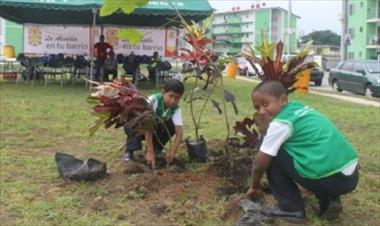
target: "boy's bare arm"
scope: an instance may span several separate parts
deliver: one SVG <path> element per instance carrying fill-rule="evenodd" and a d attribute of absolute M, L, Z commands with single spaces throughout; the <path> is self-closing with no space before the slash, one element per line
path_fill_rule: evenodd
<path fill-rule="evenodd" d="M 174 158 L 179 147 L 182 141 L 183 135 L 183 127 L 181 126 L 175 126 L 175 139 L 170 151 L 169 152 L 166 157 L 167 161 L 171 162 Z"/>
<path fill-rule="evenodd" d="M 153 167 L 155 164 L 155 157 L 153 147 L 153 133 L 150 131 L 145 133 L 145 138 L 147 149 L 146 158 L 147 164 L 152 164 Z"/>
<path fill-rule="evenodd" d="M 263 175 L 269 166 L 272 160 L 272 156 L 271 156 L 260 151 L 257 154 L 253 163 L 252 170 L 252 184 L 250 188 L 247 192 L 246 194 L 249 196 L 253 197 L 259 195 L 258 193 L 261 188 L 260 186 L 260 182 Z"/>

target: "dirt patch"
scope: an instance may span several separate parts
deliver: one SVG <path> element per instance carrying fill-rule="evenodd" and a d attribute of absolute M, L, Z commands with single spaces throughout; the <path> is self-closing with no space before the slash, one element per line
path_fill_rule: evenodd
<path fill-rule="evenodd" d="M 246 188 L 243 182 L 248 179 L 250 174 L 251 160 L 248 158 L 238 158 L 233 161 L 232 168 L 226 162 L 223 152 L 223 141 L 210 141 L 210 156 L 214 158 L 214 161 L 204 164 L 195 164 L 184 161 L 178 161 L 174 166 L 168 167 L 161 167 L 160 169 L 154 170 L 139 162 L 130 162 L 126 163 L 122 161 L 107 165 L 107 175 L 104 179 L 94 182 L 89 182 L 89 186 L 94 187 L 87 191 L 77 190 L 78 182 L 62 181 L 54 185 L 47 185 L 43 188 L 48 196 L 53 196 L 66 191 L 70 191 L 77 194 L 75 195 L 80 198 L 82 204 L 86 203 L 84 212 L 105 211 L 120 208 L 114 200 L 121 199 L 125 206 L 130 205 L 134 207 L 123 207 L 128 209 L 132 209 L 130 213 L 120 215 L 118 220 L 128 219 L 128 223 L 147 224 L 171 224 L 191 218 L 191 214 L 196 214 L 203 211 L 201 207 L 209 205 L 210 199 L 217 200 L 222 200 L 226 197 L 237 192 L 244 192 Z M 220 218 L 224 212 L 220 211 L 217 217 Z M 99 188 L 105 194 L 99 194 Z M 235 219 L 229 216 L 228 220 Z"/>

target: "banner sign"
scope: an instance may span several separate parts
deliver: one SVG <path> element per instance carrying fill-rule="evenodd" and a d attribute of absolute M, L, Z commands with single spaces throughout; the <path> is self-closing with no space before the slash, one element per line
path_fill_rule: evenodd
<path fill-rule="evenodd" d="M 60 53 L 70 55 L 88 55 L 90 52 L 90 26 L 70 26 L 56 25 L 24 24 L 24 53 L 29 54 L 36 54 L 41 55 L 56 54 Z"/>
<path fill-rule="evenodd" d="M 176 56 L 177 42 L 177 31 L 173 29 L 166 28 L 162 29 L 152 28 L 134 28 L 140 31 L 143 35 L 143 40 L 134 46 L 130 45 L 127 40 L 120 40 L 117 36 L 118 32 L 123 28 L 117 27 L 105 27 L 103 33 L 105 36 L 105 41 L 109 43 L 114 48 L 114 52 L 117 54 L 122 53 L 120 54 L 129 55 L 133 51 L 135 55 L 145 55 L 149 56 L 153 55 L 153 52 L 157 51 L 160 56 L 169 57 Z M 100 29 L 96 33 L 97 35 L 96 40 L 98 40 Z"/>
<path fill-rule="evenodd" d="M 90 26 L 75 26 L 53 25 L 25 24 L 24 29 L 24 53 L 28 54 L 39 55 L 57 54 L 61 53 L 67 55 L 89 55 L 91 47 L 91 31 Z M 103 32 L 106 41 L 113 47 L 116 54 L 122 53 L 120 54 L 129 55 L 132 51 L 137 55 L 144 55 L 151 56 L 156 50 L 160 56 L 169 57 L 176 56 L 178 34 L 176 30 L 168 28 L 145 28 L 133 27 L 139 30 L 143 35 L 143 40 L 134 46 L 130 45 L 128 41 L 118 39 L 118 33 L 123 27 L 105 26 Z M 95 28 L 95 43 L 98 42 L 101 31 L 100 27 Z"/>

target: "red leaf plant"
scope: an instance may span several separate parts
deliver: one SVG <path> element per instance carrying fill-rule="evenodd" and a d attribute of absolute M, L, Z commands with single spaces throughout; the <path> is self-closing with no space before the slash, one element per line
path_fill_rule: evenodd
<path fill-rule="evenodd" d="M 269 122 L 267 122 L 257 114 L 255 113 L 253 117 L 252 118 L 248 117 L 245 118 L 241 121 L 236 121 L 235 124 L 234 128 L 235 132 L 235 135 L 239 133 L 243 136 L 244 142 L 245 140 L 244 145 L 254 148 L 257 148 L 259 144 L 260 139 L 265 135 Z"/>
<path fill-rule="evenodd" d="M 267 41 L 264 33 L 262 33 L 262 42 L 261 46 L 256 46 L 256 50 L 261 54 L 261 58 L 257 57 L 253 48 L 249 47 L 243 50 L 242 54 L 250 63 L 258 75 L 261 80 L 265 81 L 272 80 L 276 80 L 282 83 L 289 93 L 293 92 L 295 89 L 293 86 L 298 79 L 297 75 L 298 76 L 302 71 L 316 67 L 318 64 L 314 62 L 312 56 L 308 55 L 312 42 L 307 43 L 306 47 L 299 52 L 296 56 L 290 58 L 285 62 L 283 62 L 282 56 L 283 50 L 283 43 L 280 41 L 276 44 Z M 273 58 L 274 52 L 273 54 L 275 48 L 277 54 Z"/>
<path fill-rule="evenodd" d="M 142 133 L 153 128 L 154 124 L 154 113 L 150 106 L 147 98 L 139 92 L 133 84 L 123 79 L 119 80 L 115 80 L 112 82 L 99 83 L 91 82 L 98 85 L 94 88 L 98 91 L 91 93 L 90 97 L 87 98 L 87 102 L 94 105 L 91 114 L 98 118 L 90 129 L 90 136 L 94 134 L 97 129 L 102 125 L 104 125 L 106 129 L 114 125 L 115 129 L 124 126 L 138 133 Z"/>
<path fill-rule="evenodd" d="M 308 55 L 312 42 L 307 43 L 306 47 L 293 57 L 284 62 L 282 54 L 283 52 L 283 43 L 280 41 L 276 44 L 267 41 L 264 33 L 262 33 L 262 42 L 260 46 L 256 46 L 256 49 L 259 53 L 261 57 L 256 56 L 255 51 L 250 46 L 242 51 L 242 55 L 249 61 L 261 80 L 266 81 L 274 80 L 281 82 L 289 93 L 295 91 L 294 84 L 298 79 L 300 74 L 305 70 L 313 68 L 317 66 L 317 63 L 313 61 L 313 56 Z M 246 118 L 241 121 L 237 121 L 235 124 L 235 134 L 240 133 L 242 134 L 246 144 L 252 147 L 257 147 L 261 138 L 265 135 L 267 127 L 269 126 L 269 122 L 263 120 L 255 113 L 254 118 Z"/>

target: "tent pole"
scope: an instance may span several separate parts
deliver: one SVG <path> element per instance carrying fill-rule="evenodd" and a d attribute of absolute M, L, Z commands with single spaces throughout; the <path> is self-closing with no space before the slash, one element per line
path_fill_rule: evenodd
<path fill-rule="evenodd" d="M 90 43 L 91 43 L 90 50 L 90 80 L 93 81 L 94 68 L 93 67 L 94 59 L 93 46 L 95 42 L 95 29 L 96 23 L 97 9 L 93 8 L 92 10 L 93 16 L 93 20 L 91 32 L 92 33 L 91 38 L 92 39 Z M 90 83 L 90 90 L 92 87 L 92 83 Z"/>

